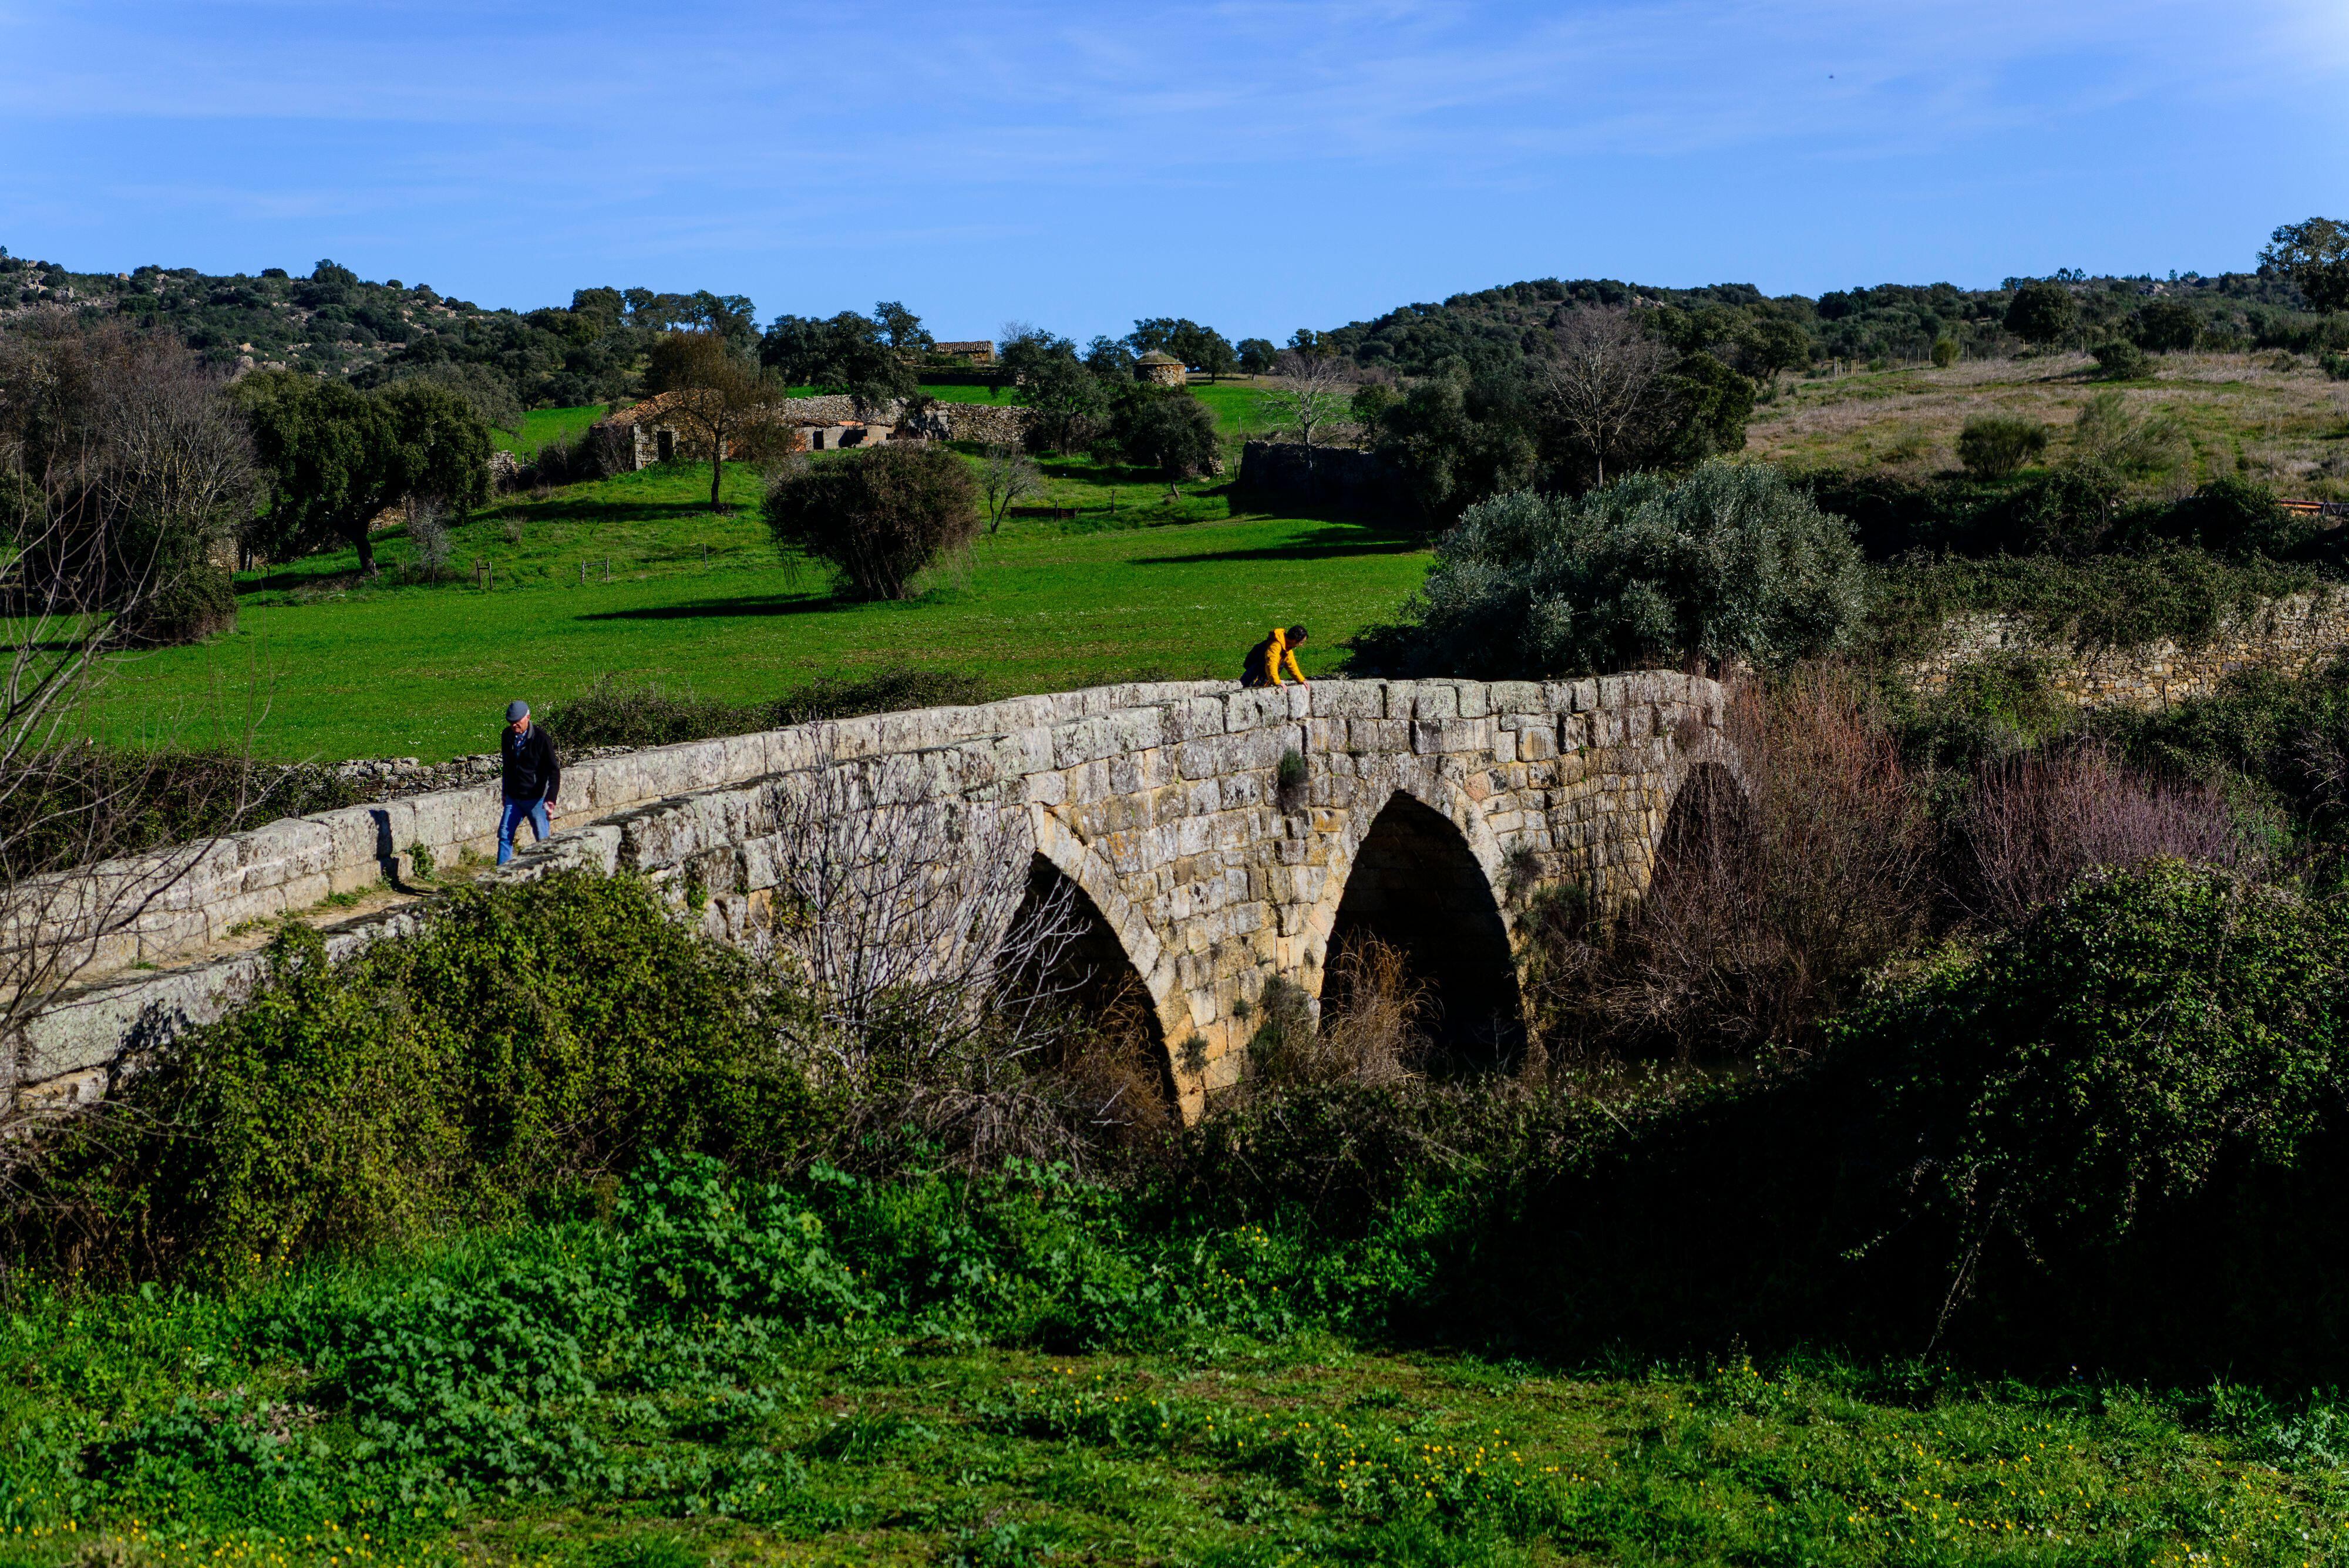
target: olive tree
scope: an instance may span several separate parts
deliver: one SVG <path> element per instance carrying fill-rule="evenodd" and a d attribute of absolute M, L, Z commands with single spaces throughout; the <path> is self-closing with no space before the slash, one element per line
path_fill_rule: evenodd
<path fill-rule="evenodd" d="M 1574 499 L 1520 490 L 1472 505 L 1440 542 L 1426 583 L 1406 606 L 1405 623 L 1368 635 L 1359 646 L 1371 663 L 1401 672 L 1501 679 L 1541 679 L 1701 659 L 1713 665 L 1778 666 L 1841 647 L 1856 632 L 1865 609 L 1866 582 L 1861 556 L 1847 521 L 1824 512 L 1773 466 L 1714 462 L 1677 481 L 1644 472 Z"/>
<path fill-rule="evenodd" d="M 411 499 L 423 496 L 460 513 L 487 496 L 490 445 L 487 428 L 468 400 L 448 387 L 424 380 L 402 380 L 366 394 L 342 382 L 292 371 L 256 373 L 238 384 L 235 396 L 251 430 L 268 503 L 248 529 L 248 540 L 264 557 L 280 562 L 335 542 L 354 547 L 363 574 L 377 571 L 369 529 L 378 515 Z"/>

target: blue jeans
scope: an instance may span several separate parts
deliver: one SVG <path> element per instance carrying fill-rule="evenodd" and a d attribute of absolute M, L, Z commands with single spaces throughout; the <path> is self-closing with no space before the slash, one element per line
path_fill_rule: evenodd
<path fill-rule="evenodd" d="M 543 841 L 549 836 L 550 826 L 544 800 L 523 801 L 509 799 L 504 801 L 498 836 L 496 862 L 500 867 L 507 864 L 512 857 L 514 838 L 521 824 L 527 821 L 533 829 L 535 841 Z"/>

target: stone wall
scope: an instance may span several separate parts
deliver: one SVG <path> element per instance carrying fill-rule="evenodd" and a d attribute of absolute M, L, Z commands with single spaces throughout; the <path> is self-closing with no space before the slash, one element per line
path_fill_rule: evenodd
<path fill-rule="evenodd" d="M 1463 919 L 1446 940 L 1483 947 L 1456 955 L 1462 975 L 1505 971 L 1519 893 L 1547 882 L 1575 880 L 1609 906 L 1642 890 L 1672 801 L 1691 767 L 1736 763 L 1720 734 L 1723 691 L 1702 678 L 1651 672 L 1567 682 L 1337 681 L 1254 691 L 1215 681 L 1132 685 L 858 719 L 632 753 L 566 770 L 564 830 L 491 877 L 530 877 L 566 865 L 644 875 L 685 908 L 688 887 L 712 935 L 755 943 L 777 874 L 778 825 L 794 783 L 820 765 L 872 766 L 882 788 L 955 796 L 973 808 L 1013 813 L 1035 857 L 1081 888 L 1147 992 L 1185 1111 L 1237 1081 L 1266 987 L 1282 978 L 1317 997 L 1358 859 L 1376 868 L 1352 915 L 1371 920 L 1409 898 L 1395 878 L 1443 858 L 1447 898 L 1471 888 L 1483 922 Z M 393 873 L 412 842 L 442 855 L 487 846 L 495 824 L 494 791 L 484 786 L 276 824 L 203 849 L 160 916 L 127 950 L 181 964 L 160 974 L 118 971 L 42 1015 L 5 1081 L 16 1103 L 72 1104 L 102 1096 L 126 1064 L 231 1006 L 262 971 L 256 955 L 189 960 L 207 934 Z M 413 909 L 333 933 L 338 953 L 415 929 Z M 1279 770 L 1294 752 L 1304 777 L 1284 791 Z"/>
<path fill-rule="evenodd" d="M 1933 653 L 1903 668 L 1912 684 L 1928 692 L 1943 690 L 1956 669 L 2001 656 L 2025 655 L 2042 663 L 2054 688 L 2083 707 L 2154 707 L 2214 692 L 2232 672 L 2257 668 L 2292 676 L 2313 674 L 2349 650 L 2349 592 L 2323 590 L 2266 603 L 2245 616 L 2228 615 L 2209 639 L 2189 647 L 2172 640 L 2130 648 L 2085 649 L 2040 638 L 2023 618 L 1991 614 L 1955 618 L 1944 627 L 1944 642 Z"/>
<path fill-rule="evenodd" d="M 1022 406 L 957 402 L 940 402 L 933 406 L 933 411 L 944 420 L 947 439 L 1000 445 L 1017 445 L 1023 441 L 1030 410 Z"/>
<path fill-rule="evenodd" d="M 1392 510 L 1402 495 L 1399 477 L 1386 459 L 1375 452 L 1334 446 L 1308 447 L 1299 442 L 1249 441 L 1244 444 L 1237 488 L 1260 501 L 1351 510 Z"/>

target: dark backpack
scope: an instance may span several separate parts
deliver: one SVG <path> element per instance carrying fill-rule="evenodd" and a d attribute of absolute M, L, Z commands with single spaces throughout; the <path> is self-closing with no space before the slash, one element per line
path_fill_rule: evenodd
<path fill-rule="evenodd" d="M 1262 687 L 1270 685 L 1268 664 L 1274 639 L 1269 635 L 1247 651 L 1240 680 L 1243 687 Z"/>

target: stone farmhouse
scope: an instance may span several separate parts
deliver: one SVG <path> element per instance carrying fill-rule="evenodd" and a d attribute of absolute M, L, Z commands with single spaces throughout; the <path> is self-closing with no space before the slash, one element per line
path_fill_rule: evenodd
<path fill-rule="evenodd" d="M 793 452 L 828 452 L 903 441 L 938 439 L 1016 443 L 1029 410 L 1015 405 L 940 403 L 914 415 L 894 402 L 866 418 L 859 415 L 854 400 L 842 394 L 781 400 L 768 417 L 784 429 L 783 450 Z M 613 441 L 630 457 L 626 466 L 636 469 L 678 458 L 707 459 L 706 445 L 666 417 L 671 394 L 663 393 L 616 411 L 594 427 L 598 440 Z"/>

